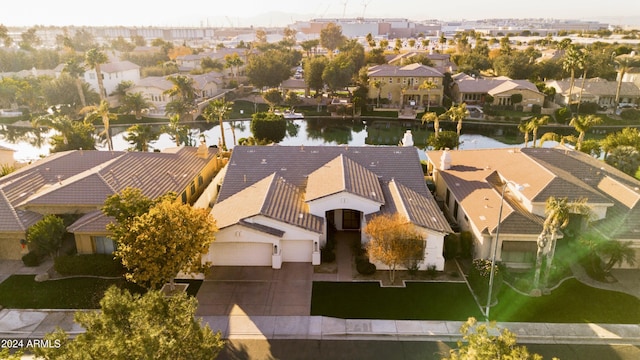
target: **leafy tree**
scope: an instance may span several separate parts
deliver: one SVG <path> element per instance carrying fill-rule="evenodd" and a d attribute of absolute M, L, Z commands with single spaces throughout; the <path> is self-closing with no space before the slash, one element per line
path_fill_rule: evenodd
<path fill-rule="evenodd" d="M 449 149 L 457 148 L 460 144 L 459 137 L 456 132 L 452 131 L 442 131 L 438 133 L 438 135 L 434 134 L 429 136 L 427 143 L 429 146 L 436 150 Z"/>
<path fill-rule="evenodd" d="M 322 74 L 323 82 L 333 91 L 344 88 L 349 85 L 354 74 L 355 68 L 353 62 L 346 56 L 342 54 L 337 56 L 327 64 Z"/>
<path fill-rule="evenodd" d="M 364 231 L 370 238 L 367 244 L 367 251 L 370 257 L 383 263 L 390 268 L 389 278 L 392 284 L 395 278 L 395 271 L 397 266 L 406 264 L 409 262 L 421 262 L 424 256 L 425 241 L 414 225 L 401 215 L 397 213 L 392 215 L 386 214 L 376 216 L 367 222 Z"/>
<path fill-rule="evenodd" d="M 497 76 L 506 76 L 515 79 L 527 79 L 533 76 L 534 72 L 534 60 L 527 54 L 523 51 L 514 51 L 509 54 L 502 54 L 493 59 L 493 69 Z"/>
<path fill-rule="evenodd" d="M 102 100 L 99 106 L 90 106 L 85 108 L 81 110 L 81 113 L 85 113 L 85 122 L 92 124 L 97 120 L 101 120 L 104 127 L 103 131 L 99 133 L 100 136 L 104 136 L 106 140 L 109 152 L 113 150 L 113 145 L 111 135 L 110 122 L 113 120 L 117 120 L 117 115 L 110 112 L 109 104 L 106 100 Z"/>
<path fill-rule="evenodd" d="M 610 165 L 631 176 L 635 176 L 637 171 L 640 166 L 640 153 L 635 147 L 622 145 L 613 149 L 606 158 L 605 161 Z"/>
<path fill-rule="evenodd" d="M 37 28 L 33 27 L 26 30 L 25 32 L 21 33 L 21 40 L 19 44 L 20 48 L 24 50 L 31 51 L 43 42 L 37 34 Z"/>
<path fill-rule="evenodd" d="M 304 67 L 304 80 L 308 87 L 315 90 L 316 94 L 321 91 L 324 86 L 324 82 L 322 78 L 322 75 L 327 64 L 327 58 L 323 56 L 317 56 L 305 61 Z"/>
<path fill-rule="evenodd" d="M 370 64 L 384 64 L 386 63 L 386 59 L 384 55 L 384 50 L 380 48 L 373 48 L 365 54 L 365 63 Z"/>
<path fill-rule="evenodd" d="M 62 244 L 66 231 L 66 227 L 62 219 L 55 215 L 46 215 L 45 217 L 30 227 L 27 232 L 27 242 L 34 245 L 41 253 L 50 255 L 53 258 L 57 256 Z"/>
<path fill-rule="evenodd" d="M 138 359 L 215 359 L 225 345 L 220 332 L 215 333 L 195 317 L 198 300 L 183 293 L 167 297 L 161 291 L 150 291 L 142 295 L 133 295 L 114 286 L 108 289 L 100 302 L 101 311 L 89 312 L 79 311 L 74 314 L 74 321 L 84 328 L 85 332 L 71 338 L 62 328 L 45 335 L 45 339 L 60 343 L 61 347 L 36 347 L 36 355 L 45 359 L 67 359 L 72 360 L 105 358 L 129 360 Z"/>
<path fill-rule="evenodd" d="M 278 87 L 280 83 L 290 77 L 291 73 L 290 67 L 287 60 L 283 55 L 285 55 L 282 51 L 274 50 L 268 50 L 260 54 L 250 57 L 245 68 L 246 75 L 251 83 L 260 89 L 266 87 Z"/>
<path fill-rule="evenodd" d="M 131 281 L 149 288 L 157 288 L 168 282 L 173 286 L 173 280 L 180 271 L 190 273 L 203 272 L 206 268 L 201 262 L 201 255 L 206 254 L 217 230 L 215 222 L 206 209 L 200 209 L 178 202 L 169 195 L 152 203 L 149 210 L 132 218 L 126 217 L 123 222 L 109 224 L 107 228 L 112 232 L 114 241 L 119 244 L 115 253 L 127 270 L 125 277 Z M 139 210 L 145 207 L 149 200 L 137 195 L 141 200 L 141 204 L 119 204 L 113 199 L 107 199 L 103 212 L 118 219 L 123 214 L 113 213 L 112 209 L 128 209 Z M 130 211 L 131 215 L 138 211 Z"/>
<path fill-rule="evenodd" d="M 594 115 L 587 115 L 585 116 L 577 116 L 571 119 L 569 125 L 574 127 L 579 133 L 578 139 L 577 140 L 576 149 L 580 151 L 582 143 L 584 139 L 586 132 L 593 126 L 598 124 L 602 122 L 602 118 L 598 116 Z"/>
<path fill-rule="evenodd" d="M 299 97 L 297 93 L 293 91 L 289 91 L 286 96 L 284 100 L 285 104 L 292 108 L 292 109 L 296 106 L 302 103 L 302 101 Z"/>
<path fill-rule="evenodd" d="M 125 139 L 133 146 L 130 150 L 145 152 L 149 152 L 149 144 L 158 140 L 160 135 L 160 132 L 150 125 L 135 124 L 131 126 L 127 129 L 127 133 Z"/>
<path fill-rule="evenodd" d="M 111 40 L 110 43 L 111 48 L 118 51 L 123 52 L 130 52 L 134 49 L 136 45 L 128 41 L 122 36 L 118 36 L 117 38 Z"/>
<path fill-rule="evenodd" d="M 10 36 L 8 34 L 8 30 L 5 25 L 1 24 L 0 25 L 0 40 L 4 40 L 3 41 L 5 47 L 10 47 L 12 42 L 12 40 Z"/>
<path fill-rule="evenodd" d="M 100 99 L 104 100 L 106 97 L 106 92 L 104 86 L 103 80 L 103 76 L 101 70 L 101 65 L 108 62 L 108 58 L 106 54 L 102 51 L 97 48 L 91 48 L 85 55 L 85 62 L 90 69 L 94 69 L 96 73 L 97 81 L 98 82 Z"/>
<path fill-rule="evenodd" d="M 50 144 L 52 145 L 51 152 L 58 152 L 83 149 L 86 150 L 95 150 L 95 140 L 92 136 L 96 129 L 92 124 L 81 121 L 75 121 L 64 115 L 48 115 L 36 119 L 31 123 L 35 127 L 45 127 L 55 130 L 56 134 L 52 135 L 50 139 Z"/>
<path fill-rule="evenodd" d="M 636 128 L 623 128 L 621 131 L 609 134 L 601 141 L 602 150 L 605 152 L 605 159 L 611 151 L 619 146 L 630 146 L 640 151 L 640 131 Z"/>
<path fill-rule="evenodd" d="M 263 99 L 269 104 L 269 111 L 272 112 L 275 110 L 275 107 L 282 103 L 283 99 L 282 93 L 277 89 L 271 89 L 267 91 L 265 91 L 262 95 Z"/>
<path fill-rule="evenodd" d="M 209 57 L 206 57 L 201 59 L 200 66 L 201 67 L 203 72 L 217 71 L 221 71 L 225 68 L 226 64 L 221 63 L 218 59 L 214 59 Z"/>
<path fill-rule="evenodd" d="M 582 152 L 588 154 L 595 158 L 599 158 L 602 154 L 602 150 L 600 141 L 594 139 L 591 139 L 583 141 L 580 150 Z"/>
<path fill-rule="evenodd" d="M 136 120 L 142 119 L 143 112 L 155 107 L 149 100 L 147 100 L 142 92 L 137 92 L 135 93 L 129 93 L 124 96 L 120 110 L 125 113 L 134 113 Z"/>
<path fill-rule="evenodd" d="M 495 323 L 488 324 L 482 323 L 478 323 L 476 319 L 472 317 L 460 327 L 460 332 L 463 336 L 463 339 L 457 342 L 458 349 L 450 349 L 449 357 L 442 360 L 542 360 L 542 356 L 535 354 L 530 354 L 528 350 L 525 346 L 518 346 L 516 342 L 517 336 L 506 328 L 499 331 Z"/>
<path fill-rule="evenodd" d="M 329 53 L 332 58 L 334 50 L 340 47 L 344 43 L 346 39 L 342 32 L 342 27 L 334 23 L 329 23 L 321 30 L 320 35 L 320 45 L 326 49 Z"/>
<path fill-rule="evenodd" d="M 271 112 L 259 112 L 252 114 L 252 119 L 250 127 L 252 133 L 257 142 L 262 143 L 278 143 L 283 140 L 286 135 L 286 121 L 283 116 L 275 114 Z"/>
<path fill-rule="evenodd" d="M 220 130 L 221 134 L 222 146 L 223 150 L 227 149 L 225 137 L 224 132 L 224 121 L 228 116 L 232 109 L 233 102 L 228 102 L 225 100 L 220 98 L 210 102 L 204 110 L 203 114 L 208 123 L 216 118 L 219 122 Z"/>

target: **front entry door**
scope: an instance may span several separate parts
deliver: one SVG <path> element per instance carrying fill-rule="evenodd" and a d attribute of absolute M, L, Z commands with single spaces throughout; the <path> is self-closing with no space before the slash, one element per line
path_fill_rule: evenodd
<path fill-rule="evenodd" d="M 343 229 L 348 230 L 360 230 L 360 212 L 355 210 L 343 209 L 342 213 L 343 215 L 343 221 L 342 225 Z"/>

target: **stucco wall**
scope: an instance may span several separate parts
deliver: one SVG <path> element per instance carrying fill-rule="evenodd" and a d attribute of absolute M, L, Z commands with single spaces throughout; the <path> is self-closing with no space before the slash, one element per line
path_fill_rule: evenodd
<path fill-rule="evenodd" d="M 25 239 L 26 237 L 24 233 L 2 233 L 0 236 L 0 259 L 11 260 L 20 260 L 24 254 L 28 253 L 28 248 L 22 249 L 20 242 L 21 239 Z"/>

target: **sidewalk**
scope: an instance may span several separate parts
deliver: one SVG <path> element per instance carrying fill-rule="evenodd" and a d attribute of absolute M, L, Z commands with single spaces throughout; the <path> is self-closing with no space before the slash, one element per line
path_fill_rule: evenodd
<path fill-rule="evenodd" d="M 463 322 L 455 321 L 374 320 L 370 319 L 341 319 L 317 316 L 259 316 L 232 315 L 228 316 L 202 316 L 201 319 L 215 331 L 220 331 L 226 339 L 304 339 L 333 340 L 437 341 L 455 342 L 460 339 L 459 329 Z M 640 345 L 640 327 L 634 324 L 559 324 L 537 323 L 498 323 L 499 328 L 507 328 L 517 335 L 518 343 L 561 344 L 625 344 Z M 0 311 L 0 338 L 20 338 L 39 339 L 59 326 L 72 335 L 81 333 L 83 329 L 73 321 L 74 311 L 44 310 L 37 311 L 5 309 Z"/>

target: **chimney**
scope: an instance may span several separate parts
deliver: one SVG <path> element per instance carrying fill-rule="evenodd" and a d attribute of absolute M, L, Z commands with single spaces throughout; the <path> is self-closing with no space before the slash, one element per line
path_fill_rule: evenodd
<path fill-rule="evenodd" d="M 200 144 L 197 149 L 196 154 L 197 157 L 206 159 L 207 157 L 208 159 L 208 148 L 206 144 L 205 140 L 201 140 Z"/>
<path fill-rule="evenodd" d="M 406 131 L 402 140 L 402 146 L 406 147 L 410 147 L 414 145 L 413 137 L 411 131 L 412 130 L 406 130 Z"/>
<path fill-rule="evenodd" d="M 442 154 L 441 159 L 441 163 L 440 170 L 447 170 L 451 168 L 451 156 L 448 148 L 445 148 L 445 149 Z"/>

